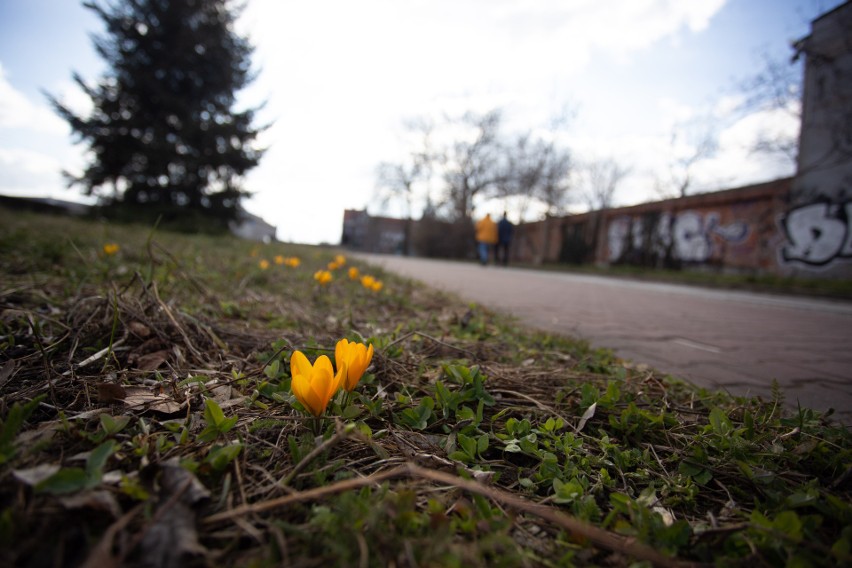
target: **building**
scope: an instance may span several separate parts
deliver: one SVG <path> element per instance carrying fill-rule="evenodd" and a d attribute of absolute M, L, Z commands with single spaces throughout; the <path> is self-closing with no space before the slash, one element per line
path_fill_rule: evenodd
<path fill-rule="evenodd" d="M 345 210 L 344 215 L 341 245 L 351 249 L 365 252 L 395 254 L 403 254 L 405 250 L 407 220 L 369 215 L 365 210 Z"/>
<path fill-rule="evenodd" d="M 276 227 L 268 223 L 260 217 L 252 214 L 240 207 L 235 220 L 228 222 L 230 232 L 238 237 L 249 240 L 268 242 L 272 242 L 276 240 Z"/>
<path fill-rule="evenodd" d="M 782 263 L 828 276 L 852 278 L 852 165 L 852 2 L 847 2 L 811 22 L 811 35 L 796 43 L 797 55 L 805 58 L 801 125 L 797 171 L 790 197 L 790 206 L 780 224 L 789 242 L 782 252 Z"/>

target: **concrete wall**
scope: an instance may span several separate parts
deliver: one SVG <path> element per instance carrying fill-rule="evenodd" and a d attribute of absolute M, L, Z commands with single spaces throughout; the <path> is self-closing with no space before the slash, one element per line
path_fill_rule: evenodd
<path fill-rule="evenodd" d="M 512 257 L 518 262 L 568 262 L 610 265 L 624 264 L 664 268 L 704 267 L 743 272 L 778 272 L 779 246 L 783 250 L 786 238 L 779 230 L 779 221 L 784 218 L 792 179 L 786 178 L 742 188 L 595 212 L 519 225 Z"/>

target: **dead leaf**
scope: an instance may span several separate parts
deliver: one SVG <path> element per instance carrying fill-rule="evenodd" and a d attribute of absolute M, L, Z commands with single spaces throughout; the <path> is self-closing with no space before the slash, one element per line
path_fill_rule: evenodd
<path fill-rule="evenodd" d="M 153 371 L 159 368 L 162 364 L 166 362 L 168 358 L 168 351 L 164 350 L 160 350 L 155 352 L 139 356 L 136 359 L 135 365 L 137 369 L 144 371 Z"/>
<path fill-rule="evenodd" d="M 589 419 L 590 419 L 594 416 L 596 409 L 596 402 L 589 406 L 582 416 L 578 424 L 576 431 L 579 432 L 583 429 Z"/>
<path fill-rule="evenodd" d="M 127 395 L 125 388 L 120 385 L 112 383 L 98 383 L 96 386 L 98 399 L 100 402 L 109 403 L 117 402 L 125 399 Z"/>
<path fill-rule="evenodd" d="M 23 483 L 29 486 L 33 486 L 46 479 L 61 469 L 59 465 L 51 464 L 42 464 L 31 468 L 14 470 L 12 472 L 14 478 Z"/>
<path fill-rule="evenodd" d="M 210 392 L 214 400 L 221 405 L 231 399 L 232 395 L 232 386 L 229 384 L 220 384 L 222 385 L 217 385 L 210 388 Z"/>
<path fill-rule="evenodd" d="M 675 521 L 674 516 L 670 510 L 665 508 L 661 506 L 656 506 L 651 509 L 660 515 L 665 526 L 669 527 L 673 525 Z"/>
<path fill-rule="evenodd" d="M 191 559 L 204 555 L 207 551 L 199 542 L 196 530 L 196 514 L 192 507 L 209 498 L 209 491 L 194 475 L 178 465 L 173 460 L 163 465 L 160 479 L 159 506 L 153 517 L 154 521 L 148 529 L 140 545 L 140 565 L 148 567 L 181 568 L 189 564 Z"/>
<path fill-rule="evenodd" d="M 150 328 L 144 324 L 137 321 L 133 321 L 128 324 L 128 328 L 130 332 L 137 336 L 141 338 L 146 338 L 150 336 L 151 332 Z"/>
<path fill-rule="evenodd" d="M 78 509 L 93 510 L 98 510 L 108 512 L 114 518 L 120 518 L 122 511 L 114 494 L 108 491 L 102 490 L 96 491 L 87 491 L 59 498 L 59 502 L 67 509 L 72 510 Z"/>
<path fill-rule="evenodd" d="M 5 363 L 0 371 L 0 386 L 4 385 L 11 377 L 13 375 L 16 368 L 16 364 L 15 360 L 11 359 Z"/>
<path fill-rule="evenodd" d="M 178 412 L 184 407 L 186 403 L 180 403 L 167 394 L 158 392 L 153 392 L 147 387 L 130 386 L 132 387 L 126 387 L 126 398 L 123 400 L 125 405 L 136 410 L 149 410 L 166 414 L 173 414 Z"/>

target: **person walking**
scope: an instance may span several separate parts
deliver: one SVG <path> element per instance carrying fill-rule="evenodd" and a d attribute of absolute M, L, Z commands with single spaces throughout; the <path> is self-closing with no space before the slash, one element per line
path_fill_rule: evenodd
<path fill-rule="evenodd" d="M 498 235 L 497 224 L 491 218 L 490 214 L 486 214 L 484 218 L 477 222 L 475 226 L 475 237 L 478 247 L 478 252 L 480 261 L 483 266 L 487 265 L 491 250 L 498 241 Z"/>
<path fill-rule="evenodd" d="M 500 263 L 504 266 L 508 266 L 509 252 L 510 246 L 513 235 L 514 225 L 508 220 L 506 211 L 497 224 L 498 240 L 495 250 L 495 262 Z"/>

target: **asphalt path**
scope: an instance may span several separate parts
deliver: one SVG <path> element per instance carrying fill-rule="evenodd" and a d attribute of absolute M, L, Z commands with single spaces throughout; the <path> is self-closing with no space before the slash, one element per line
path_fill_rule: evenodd
<path fill-rule="evenodd" d="M 833 407 L 842 423 L 852 424 L 852 302 L 764 294 L 534 270 L 392 256 L 356 254 L 365 261 L 490 308 L 507 312 L 526 324 L 539 329 L 588 340 L 593 346 L 611 348 L 619 356 L 711 389 L 721 389 L 737 395 L 770 396 L 773 378 L 782 386 L 787 404 L 825 411 Z"/>

